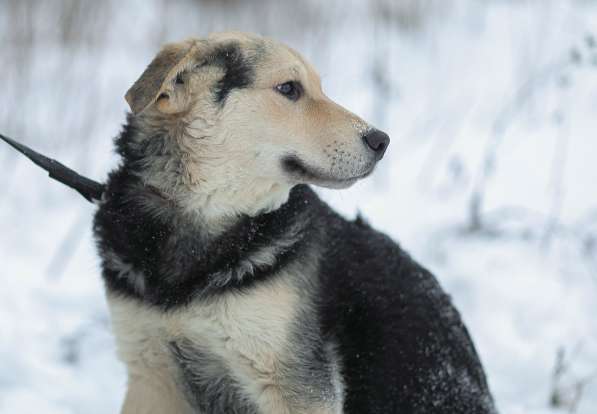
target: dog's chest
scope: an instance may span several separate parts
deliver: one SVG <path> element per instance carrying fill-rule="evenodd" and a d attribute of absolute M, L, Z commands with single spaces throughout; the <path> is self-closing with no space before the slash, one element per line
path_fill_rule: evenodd
<path fill-rule="evenodd" d="M 282 280 L 268 283 L 245 292 L 240 292 L 226 294 L 210 303 L 193 306 L 177 319 L 177 323 L 170 335 L 172 338 L 182 337 L 205 351 L 221 357 L 232 365 L 247 365 L 258 371 L 268 372 L 274 369 L 275 360 L 281 358 L 287 348 L 292 322 L 297 312 L 298 298 L 293 288 Z"/>
<path fill-rule="evenodd" d="M 206 381 L 220 380 L 219 376 L 232 377 L 239 388 L 239 392 L 246 396 L 259 395 L 262 390 L 274 384 L 278 368 L 286 360 L 291 349 L 290 341 L 292 322 L 298 312 L 298 297 L 293 287 L 281 278 L 254 287 L 246 292 L 226 293 L 207 302 L 196 303 L 179 310 L 164 312 L 129 299 L 108 296 L 120 358 L 127 364 L 130 373 L 140 376 L 154 376 L 156 370 L 165 372 L 165 377 L 181 377 L 181 364 L 173 350 L 173 346 L 185 356 L 183 366 L 196 371 L 191 374 L 195 377 L 201 377 Z"/>

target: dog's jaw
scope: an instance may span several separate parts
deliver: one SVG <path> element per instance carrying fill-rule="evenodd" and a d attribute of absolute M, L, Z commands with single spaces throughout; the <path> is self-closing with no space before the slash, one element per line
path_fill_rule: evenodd
<path fill-rule="evenodd" d="M 186 193 L 179 195 L 179 203 L 187 213 L 198 215 L 205 224 L 215 229 L 224 226 L 237 217 L 242 215 L 255 216 L 262 213 L 266 213 L 277 209 L 287 201 L 291 189 L 290 185 L 267 180 L 255 181 L 242 187 L 234 186 L 230 184 L 195 186 Z"/>
<path fill-rule="evenodd" d="M 292 185 L 268 180 L 254 180 L 241 186 L 231 182 L 203 182 L 195 184 L 183 184 L 165 185 L 164 181 L 157 181 L 148 176 L 144 181 L 146 185 L 154 187 L 177 208 L 184 212 L 187 217 L 194 219 L 204 230 L 213 235 L 220 233 L 236 222 L 240 216 L 248 216 L 252 217 L 276 210 L 287 202 Z"/>

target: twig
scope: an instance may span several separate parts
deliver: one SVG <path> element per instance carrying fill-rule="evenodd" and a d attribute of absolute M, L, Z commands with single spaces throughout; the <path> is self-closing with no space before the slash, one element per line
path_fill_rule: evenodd
<path fill-rule="evenodd" d="M 548 247 L 555 230 L 558 224 L 565 196 L 564 180 L 568 154 L 568 149 L 569 137 L 567 127 L 568 123 L 565 121 L 565 126 L 560 128 L 560 132 L 554 153 L 552 164 L 552 177 L 553 193 L 552 200 L 547 219 L 544 232 L 541 243 L 544 247 Z"/>

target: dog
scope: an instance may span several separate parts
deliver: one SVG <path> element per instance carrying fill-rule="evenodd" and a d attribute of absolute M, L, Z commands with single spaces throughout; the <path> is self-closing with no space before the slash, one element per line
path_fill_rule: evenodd
<path fill-rule="evenodd" d="M 325 96 L 316 70 L 299 53 L 273 40 L 245 33 L 222 33 L 165 45 L 125 95 L 131 111 L 115 144 L 122 163 L 110 173 L 93 223 L 119 357 L 127 366 L 128 384 L 122 412 L 129 413 L 335 413 L 423 413 L 462 414 L 495 413 L 495 408 L 479 358 L 459 314 L 434 277 L 387 236 L 371 228 L 361 217 L 349 222 L 320 200 L 310 185 L 342 189 L 369 175 L 388 147 L 389 137 Z"/>

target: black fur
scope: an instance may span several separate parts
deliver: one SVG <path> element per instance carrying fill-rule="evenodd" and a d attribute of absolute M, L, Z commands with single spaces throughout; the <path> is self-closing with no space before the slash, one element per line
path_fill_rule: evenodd
<path fill-rule="evenodd" d="M 493 405 L 482 368 L 471 340 L 456 310 L 431 273 L 416 263 L 388 237 L 372 229 L 361 220 L 349 222 L 334 214 L 328 214 L 326 221 L 327 250 L 320 274 L 324 282 L 323 292 L 328 292 L 321 314 L 324 318 L 325 331 L 336 334 L 343 361 L 343 374 L 349 390 L 346 395 L 347 413 L 427 413 L 476 414 L 493 412 Z"/>
<path fill-rule="evenodd" d="M 254 70 L 252 61 L 249 57 L 244 55 L 240 45 L 233 42 L 219 46 L 206 57 L 202 65 L 215 65 L 224 69 L 224 76 L 218 81 L 214 87 L 214 96 L 217 103 L 223 103 L 231 90 L 239 88 L 246 88 L 252 84 L 254 77 Z"/>
<path fill-rule="evenodd" d="M 221 414 L 259 414 L 258 410 L 253 403 L 244 399 L 237 383 L 230 375 L 225 363 L 214 355 L 210 355 L 208 351 L 201 350 L 198 346 L 187 341 L 170 343 L 170 349 L 181 373 L 179 380 L 180 385 L 185 391 L 186 396 L 191 406 L 200 413 Z M 204 375 L 205 370 L 209 372 L 209 376 Z"/>
<path fill-rule="evenodd" d="M 458 314 L 432 274 L 420 266 L 391 239 L 373 229 L 361 219 L 347 221 L 329 208 L 308 186 L 300 185 L 293 189 L 287 203 L 277 210 L 254 217 L 242 217 L 220 236 L 212 238 L 155 191 L 144 186 L 134 171 L 140 167 L 145 147 L 130 145 L 132 136 L 138 132 L 130 121 L 116 145 L 124 159 L 122 166 L 110 175 L 104 201 L 95 217 L 94 230 L 104 262 L 103 276 L 110 291 L 161 309 L 174 309 L 204 297 L 241 289 L 249 295 L 253 286 L 280 276 L 278 270 L 293 263 L 318 269 L 315 282 L 307 289 L 317 313 L 307 320 L 316 345 L 311 365 L 307 364 L 303 373 L 293 369 L 288 375 L 309 378 L 309 368 L 329 359 L 316 357 L 325 350 L 321 338 L 332 338 L 337 348 L 345 390 L 345 414 L 383 413 L 488 414 L 495 412 L 484 374 L 472 341 Z M 295 234 L 293 242 L 277 252 L 274 263 L 256 268 L 253 272 L 214 282 L 214 276 L 225 272 L 235 275 L 240 272 L 236 266 L 257 251 L 287 239 L 289 233 Z M 123 274 L 110 267 L 109 258 L 114 253 L 143 279 L 143 290 L 131 275 Z M 173 352 L 181 364 L 191 356 L 175 346 Z M 305 328 L 305 320 L 297 321 L 297 342 Z M 318 252 L 319 263 L 305 262 L 313 260 L 312 251 Z M 201 392 L 191 380 L 187 385 L 194 392 Z M 160 145 L 160 137 L 151 137 L 152 145 Z"/>
<path fill-rule="evenodd" d="M 311 178 L 315 178 L 314 174 L 312 174 L 299 158 L 295 155 L 288 155 L 282 159 L 282 166 L 285 171 L 291 175 L 293 175 L 306 178 L 307 179 Z"/>
<path fill-rule="evenodd" d="M 200 228 L 179 218 L 178 225 L 168 221 L 168 217 L 155 218 L 143 205 L 144 199 L 125 192 L 137 178 L 123 172 L 111 175 L 106 202 L 98 212 L 95 219 L 95 229 L 101 251 L 115 253 L 145 276 L 145 292 L 138 292 L 130 281 L 117 275 L 117 271 L 108 268 L 104 275 L 106 283 L 111 290 L 141 299 L 147 303 L 169 309 L 186 304 L 195 297 L 214 294 L 231 289 L 242 289 L 273 274 L 300 254 L 308 239 L 310 230 L 305 229 L 304 234 L 291 246 L 279 252 L 274 263 L 256 268 L 252 274 L 245 277 L 237 272 L 236 268 L 240 260 L 273 242 L 299 216 L 307 214 L 304 203 L 289 204 L 271 213 L 255 217 L 244 217 L 232 228 L 216 238 L 206 243 Z M 231 272 L 233 276 L 228 284 L 223 285 L 212 277 L 222 272 Z M 302 198 L 300 192 L 296 192 L 293 197 Z"/>

